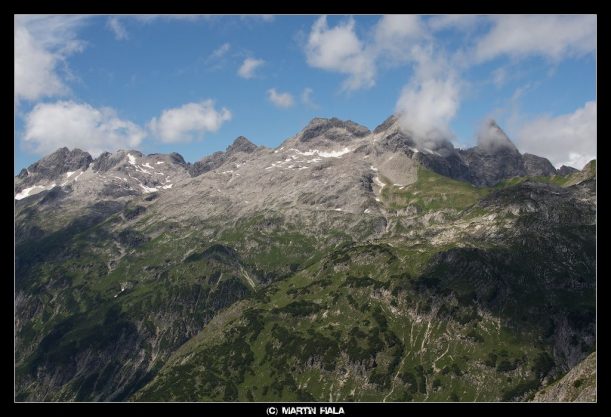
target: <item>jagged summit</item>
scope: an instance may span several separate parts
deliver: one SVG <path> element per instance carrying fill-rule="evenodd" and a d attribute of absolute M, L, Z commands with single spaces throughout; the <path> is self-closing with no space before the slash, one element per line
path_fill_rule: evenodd
<path fill-rule="evenodd" d="M 324 118 L 313 118 L 308 124 L 300 133 L 299 142 L 308 142 L 316 138 L 323 136 L 327 139 L 333 141 L 343 141 L 351 139 L 353 137 L 364 137 L 371 133 L 369 129 L 350 120 L 341 120 L 337 118 L 332 118 L 328 119 Z"/>
<path fill-rule="evenodd" d="M 505 133 L 498 125 L 495 120 L 489 118 L 480 129 L 477 135 L 477 145 L 476 150 L 481 153 L 488 154 L 493 154 L 501 152 L 507 152 L 517 154 L 519 154 L 518 149 Z"/>
<path fill-rule="evenodd" d="M 67 147 L 63 147 L 48 155 L 36 162 L 32 164 L 26 169 L 22 169 L 20 173 L 17 177 L 22 187 L 26 187 L 40 181 L 51 180 L 65 173 L 82 169 L 86 169 L 93 160 L 90 154 L 77 148 L 70 151 Z"/>
<path fill-rule="evenodd" d="M 258 147 L 244 136 L 240 136 L 234 140 L 234 141 L 231 145 L 226 148 L 226 153 L 231 154 L 231 153 L 240 152 L 251 153 L 255 151 Z"/>
<path fill-rule="evenodd" d="M 227 147 L 225 151 L 219 151 L 215 152 L 211 155 L 206 156 L 189 167 L 188 171 L 191 176 L 195 177 L 218 168 L 224 164 L 235 155 L 240 153 L 251 154 L 256 151 L 259 147 L 243 136 L 240 136 L 235 139 L 233 143 Z"/>
<path fill-rule="evenodd" d="M 562 176 L 566 176 L 574 173 L 579 171 L 579 170 L 575 168 L 570 166 L 563 165 L 557 170 L 558 174 Z"/>
<path fill-rule="evenodd" d="M 389 117 L 382 123 L 375 128 L 374 127 L 373 133 L 375 134 L 391 129 L 391 128 L 397 126 L 398 128 L 398 123 L 399 119 L 398 116 L 393 114 Z"/>
<path fill-rule="evenodd" d="M 378 165 L 385 171 L 385 176 L 400 184 L 409 184 L 415 177 L 415 166 L 423 166 L 445 176 L 469 182 L 478 186 L 492 186 L 505 179 L 526 176 L 547 176 L 557 174 L 556 170 L 546 158 L 526 153 L 521 154 L 505 132 L 491 119 L 483 124 L 477 135 L 478 146 L 466 149 L 456 149 L 449 140 L 421 140 L 416 138 L 400 125 L 398 115 L 391 115 L 372 131 L 350 120 L 341 120 L 337 118 L 314 118 L 300 131 L 273 150 L 258 146 L 243 136 L 239 136 L 225 150 L 213 153 L 192 164 L 187 163 L 178 153 L 144 155 L 138 150 L 119 150 L 113 153 L 105 152 L 94 159 L 87 153 L 77 149 L 62 148 L 22 171 L 15 179 L 16 194 L 33 185 L 38 185 L 37 190 L 47 189 L 54 184 L 65 184 L 65 180 L 58 178 L 65 173 L 86 169 L 91 163 L 91 170 L 96 173 L 121 172 L 116 177 L 125 178 L 129 184 L 136 177 L 135 190 L 141 189 L 140 182 L 146 191 L 166 184 L 161 179 L 162 169 L 153 171 L 152 167 L 173 167 L 169 177 L 174 178 L 178 172 L 195 177 L 226 166 L 218 171 L 230 173 L 248 161 L 253 170 L 249 174 L 257 178 L 260 172 L 275 172 L 276 168 L 298 170 L 303 174 L 314 168 L 319 161 L 337 165 L 339 176 L 354 171 L 359 164 L 341 161 L 362 160 L 361 166 Z M 371 158 L 367 164 L 365 158 Z"/>

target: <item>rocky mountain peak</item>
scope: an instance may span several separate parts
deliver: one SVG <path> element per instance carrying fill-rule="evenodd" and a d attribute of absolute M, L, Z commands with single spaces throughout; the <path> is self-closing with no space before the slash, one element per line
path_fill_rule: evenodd
<path fill-rule="evenodd" d="M 576 169 L 576 168 L 564 165 L 563 165 L 557 170 L 558 174 L 562 176 L 566 176 L 574 173 L 580 171 Z"/>
<path fill-rule="evenodd" d="M 476 150 L 481 153 L 488 154 L 494 154 L 502 152 L 507 152 L 517 154 L 519 154 L 519 151 L 503 130 L 498 125 L 495 120 L 489 118 L 480 129 L 477 136 L 478 145 L 477 145 Z"/>
<path fill-rule="evenodd" d="M 391 115 L 391 116 L 387 118 L 384 122 L 376 127 L 373 131 L 374 135 L 375 134 L 386 131 L 390 129 L 396 127 L 394 126 L 398 127 L 398 123 L 399 119 L 396 115 Z"/>
<path fill-rule="evenodd" d="M 226 152 L 228 154 L 232 154 L 238 152 L 251 153 L 255 151 L 258 147 L 244 136 L 240 136 L 234 140 L 234 141 L 231 145 L 227 147 Z"/>
<path fill-rule="evenodd" d="M 327 119 L 325 118 L 314 118 L 309 123 L 300 133 L 300 142 L 309 142 L 316 138 L 323 137 L 329 140 L 339 142 L 349 140 L 354 137 L 364 137 L 371 133 L 369 129 L 366 127 L 349 120 L 344 121 L 336 118 Z"/>
<path fill-rule="evenodd" d="M 29 166 L 26 171 L 22 170 L 18 177 L 22 179 L 29 177 L 39 179 L 53 179 L 64 173 L 78 170 L 82 168 L 86 169 L 93 160 L 90 154 L 77 148 L 70 151 L 67 147 L 63 147 Z"/>

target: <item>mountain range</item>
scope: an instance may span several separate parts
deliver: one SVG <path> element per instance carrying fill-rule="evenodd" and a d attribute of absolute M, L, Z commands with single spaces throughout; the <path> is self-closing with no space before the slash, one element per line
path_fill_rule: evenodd
<path fill-rule="evenodd" d="M 591 399 L 595 368 L 591 364 L 596 342 L 596 160 L 580 170 L 565 166 L 557 169 L 543 157 L 520 152 L 494 120 L 483 126 L 476 147 L 457 150 L 450 141 L 422 141 L 403 128 L 393 115 L 372 131 L 351 121 L 318 118 L 274 149 L 258 146 L 240 135 L 224 152 L 217 152 L 191 164 L 177 153 L 145 155 L 136 150 L 122 150 L 93 157 L 83 150 L 62 148 L 22 170 L 15 178 L 15 387 L 17 401 L 502 401 Z M 573 386 L 570 396 L 558 394 L 566 384 Z"/>

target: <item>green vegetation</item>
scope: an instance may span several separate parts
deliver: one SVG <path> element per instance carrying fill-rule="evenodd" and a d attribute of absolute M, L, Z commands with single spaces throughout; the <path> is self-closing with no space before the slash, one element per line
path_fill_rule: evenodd
<path fill-rule="evenodd" d="M 491 191 L 487 188 L 477 187 L 465 182 L 456 180 L 443 176 L 423 167 L 419 167 L 416 182 L 404 187 L 395 186 L 386 179 L 382 178 L 386 185 L 382 191 L 382 201 L 391 209 L 397 210 L 409 206 L 415 206 L 419 212 L 425 212 L 449 209 L 460 211 L 470 207 Z"/>
<path fill-rule="evenodd" d="M 426 234 L 421 223 L 406 223 L 377 238 L 372 238 L 371 225 L 346 220 L 346 227 L 314 231 L 270 211 L 237 220 L 215 219 L 187 225 L 149 221 L 150 211 L 134 205 L 94 222 L 72 224 L 34 240 L 18 242 L 16 290 L 28 301 L 20 304 L 16 352 L 19 398 L 27 399 L 44 385 L 39 375 L 57 375 L 64 385 L 48 394 L 51 400 L 88 400 L 107 399 L 153 401 L 509 401 L 526 399 L 545 381 L 556 375 L 562 359 L 551 355 L 558 326 L 567 323 L 572 348 L 588 353 L 594 346 L 593 325 L 595 318 L 594 273 L 595 251 L 593 226 L 552 224 L 537 228 L 539 219 L 522 216 L 510 232 L 490 227 L 491 239 L 462 239 L 461 235 Z M 492 188 L 478 188 L 419 168 L 417 183 L 402 187 L 386 184 L 381 200 L 390 211 L 415 206 L 416 216 L 442 211 L 446 222 L 460 221 L 465 230 L 473 230 L 475 219 L 490 214 L 476 203 L 496 190 L 521 184 L 522 179 L 512 179 Z M 76 373 L 78 363 L 94 368 L 96 359 L 108 364 L 94 372 Z M 566 186 L 560 179 L 552 177 L 534 180 Z M 112 385 L 122 384 L 122 391 L 109 398 Z"/>

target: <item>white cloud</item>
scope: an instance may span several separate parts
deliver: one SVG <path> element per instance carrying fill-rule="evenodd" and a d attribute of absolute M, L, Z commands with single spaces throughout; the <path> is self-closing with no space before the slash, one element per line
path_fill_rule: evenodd
<path fill-rule="evenodd" d="M 542 55 L 557 60 L 568 57 L 581 56 L 595 51 L 596 47 L 597 21 L 596 15 L 511 15 L 507 16 L 495 16 L 493 20 L 494 24 L 491 30 L 482 38 L 478 41 L 474 52 L 476 60 L 482 62 L 503 54 L 518 57 L 522 57 L 530 55 Z"/>
<path fill-rule="evenodd" d="M 580 169 L 589 161 L 596 158 L 597 122 L 597 101 L 590 101 L 572 113 L 554 117 L 544 116 L 526 123 L 517 132 L 516 141 L 521 151 L 547 157 L 554 166 L 568 165 Z"/>
<path fill-rule="evenodd" d="M 373 43 L 368 47 L 372 54 L 376 57 L 383 54 L 384 59 L 394 63 L 401 63 L 411 59 L 411 54 L 412 46 L 415 42 L 427 37 L 425 29 L 419 16 L 415 15 L 384 15 L 376 24 L 374 28 L 374 38 Z"/>
<path fill-rule="evenodd" d="M 306 87 L 303 91 L 301 95 L 301 101 L 305 106 L 309 108 L 314 109 L 318 108 L 318 106 L 314 101 L 312 98 L 313 93 L 313 89 L 308 87 Z"/>
<path fill-rule="evenodd" d="M 76 31 L 80 27 L 86 16 L 54 16 L 16 15 L 14 19 L 15 63 L 15 75 L 14 99 L 16 104 L 23 100 L 34 101 L 44 97 L 66 95 L 69 91 L 57 68 L 64 63 L 68 56 L 83 49 L 84 43 L 76 39 Z"/>
<path fill-rule="evenodd" d="M 243 78 L 248 79 L 254 78 L 254 74 L 257 69 L 263 65 L 264 65 L 265 61 L 261 59 L 250 58 L 246 58 L 243 62 L 238 71 L 238 75 Z"/>
<path fill-rule="evenodd" d="M 377 67 L 384 64 L 393 65 L 404 63 L 411 59 L 412 47 L 419 41 L 428 37 L 424 28 L 420 17 L 416 15 L 387 15 L 380 18 L 371 31 L 364 39 L 360 39 L 356 32 L 355 21 L 351 18 L 333 27 L 328 26 L 326 16 L 321 16 L 312 26 L 305 48 L 307 64 L 312 67 L 340 73 L 347 75 L 342 85 L 343 90 L 348 91 L 369 88 L 375 85 Z"/>
<path fill-rule="evenodd" d="M 122 148 L 132 148 L 138 146 L 146 134 L 144 130 L 134 123 L 118 118 L 115 111 L 109 108 L 95 108 L 86 103 L 81 104 L 70 101 L 61 101 L 54 103 L 45 103 L 36 105 L 32 111 L 26 116 L 25 131 L 23 138 L 25 147 L 36 154 L 44 155 L 54 151 L 58 148 L 65 146 L 72 148 L 77 147 L 87 151 L 96 156 L 104 151 L 112 151 Z"/>
<path fill-rule="evenodd" d="M 449 125 L 458 110 L 460 102 L 461 82 L 454 70 L 442 55 L 435 55 L 436 49 L 431 44 L 427 47 L 418 47 L 413 49 L 413 58 L 416 62 L 412 79 L 403 89 L 395 107 L 402 130 L 411 133 L 416 141 L 424 147 L 434 148 L 438 145 L 445 143 L 453 138 Z"/>
<path fill-rule="evenodd" d="M 216 49 L 210 54 L 209 59 L 213 59 L 217 60 L 220 59 L 225 56 L 230 49 L 231 47 L 230 43 L 224 43 Z"/>
<path fill-rule="evenodd" d="M 294 100 L 291 94 L 285 93 L 277 92 L 275 88 L 267 90 L 268 98 L 275 106 L 282 108 L 288 108 L 294 106 Z"/>
<path fill-rule="evenodd" d="M 326 16 L 322 16 L 313 24 L 305 49 L 307 62 L 311 67 L 348 74 L 348 78 L 343 82 L 343 89 L 352 90 L 371 87 L 375 84 L 375 64 L 370 55 L 366 52 L 364 46 L 355 33 L 355 23 L 352 18 L 332 28 L 328 28 Z"/>
<path fill-rule="evenodd" d="M 177 108 L 168 109 L 163 111 L 159 118 L 154 118 L 149 122 L 148 126 L 152 133 L 165 143 L 187 142 L 201 138 L 205 132 L 217 132 L 224 122 L 231 120 L 231 112 L 227 109 L 216 110 L 212 100 L 207 100 L 197 103 L 189 103 Z"/>
<path fill-rule="evenodd" d="M 484 16 L 456 14 L 449 15 L 440 15 L 432 16 L 428 21 L 428 25 L 432 30 L 437 31 L 452 29 L 467 31 L 475 27 L 480 20 L 488 18 Z"/>
<path fill-rule="evenodd" d="M 396 111 L 399 116 L 399 121 L 403 130 L 411 133 L 416 141 L 423 144 L 432 142 L 426 146 L 433 148 L 437 145 L 451 139 L 452 135 L 449 128 L 449 123 L 455 115 L 459 106 L 459 90 L 457 82 L 452 76 L 442 78 L 430 78 L 414 80 L 404 87 L 396 105 Z"/>
<path fill-rule="evenodd" d="M 107 27 L 114 33 L 115 39 L 120 40 L 128 40 L 128 35 L 127 31 L 117 16 L 111 16 L 107 21 Z"/>

